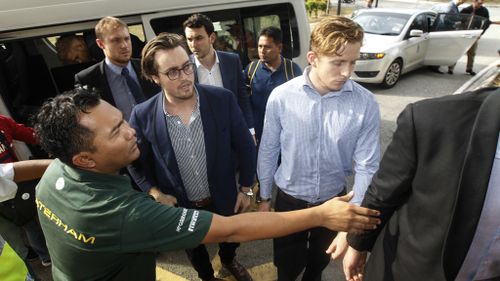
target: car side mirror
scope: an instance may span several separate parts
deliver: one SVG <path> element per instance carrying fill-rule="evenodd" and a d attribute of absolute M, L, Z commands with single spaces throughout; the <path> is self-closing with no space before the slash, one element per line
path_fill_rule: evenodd
<path fill-rule="evenodd" d="M 415 30 L 411 30 L 410 33 L 410 37 L 421 37 L 423 35 L 423 31 L 422 30 L 414 29 Z"/>

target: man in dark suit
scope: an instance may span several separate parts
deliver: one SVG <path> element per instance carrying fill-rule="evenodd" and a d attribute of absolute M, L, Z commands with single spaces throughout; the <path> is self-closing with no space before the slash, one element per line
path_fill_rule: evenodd
<path fill-rule="evenodd" d="M 160 203 L 207 210 L 226 216 L 245 211 L 249 206 L 253 194 L 251 188 L 255 172 L 256 154 L 255 147 L 241 112 L 234 97 L 228 90 L 217 87 L 195 84 L 194 71 L 196 66 L 190 60 L 185 47 L 185 40 L 181 35 L 164 33 L 151 40 L 145 47 L 143 53 L 142 69 L 146 77 L 162 87 L 163 91 L 144 103 L 133 108 L 129 124 L 136 130 L 141 157 L 129 167 L 129 171 L 142 190 L 149 193 Z M 206 247 L 201 246 L 187 251 L 189 259 L 202 280 L 216 280 Z M 222 263 L 239 280 L 252 280 L 249 274 L 235 259 L 236 243 L 221 243 L 219 253 Z M 233 149 L 242 160 L 240 165 L 239 190 L 236 186 L 234 176 Z"/>
<path fill-rule="evenodd" d="M 212 21 L 206 15 L 200 14 L 193 14 L 183 23 L 187 44 L 193 55 L 189 56 L 196 65 L 196 74 L 195 78 L 197 83 L 221 87 L 228 89 L 237 97 L 238 104 L 245 117 L 245 120 L 252 135 L 255 135 L 253 116 L 250 104 L 249 96 L 242 71 L 242 65 L 238 54 L 214 50 L 213 45 L 217 38 Z"/>
<path fill-rule="evenodd" d="M 135 105 L 144 101 L 160 91 L 158 86 L 146 80 L 142 79 L 140 68 L 140 60 L 136 59 L 131 59 L 132 53 L 132 46 L 128 26 L 124 22 L 117 18 L 111 17 L 104 17 L 99 21 L 95 27 L 96 41 L 97 45 L 102 49 L 105 55 L 105 59 L 98 63 L 80 72 L 75 75 L 75 83 L 82 86 L 86 85 L 100 90 L 102 99 L 117 107 L 124 115 L 127 120 L 129 118 L 131 110 Z"/>
<path fill-rule="evenodd" d="M 347 280 L 394 280 L 500 280 L 500 220 L 499 214 L 500 182 L 500 88 L 486 88 L 475 92 L 427 100 L 411 104 L 398 117 L 398 127 L 361 205 L 381 211 L 382 227 L 358 236 L 348 235 L 349 248 L 344 259 L 344 268 Z M 362 276 L 367 251 L 371 251 L 364 275 Z"/>

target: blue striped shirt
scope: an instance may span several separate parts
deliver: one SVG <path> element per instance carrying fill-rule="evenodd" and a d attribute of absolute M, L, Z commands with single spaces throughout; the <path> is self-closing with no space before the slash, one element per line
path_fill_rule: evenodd
<path fill-rule="evenodd" d="M 258 175 L 260 182 L 261 196 L 266 199 L 271 197 L 273 179 L 282 191 L 294 197 L 312 203 L 321 202 L 329 199 L 341 192 L 347 184 L 346 177 L 355 172 L 354 193 L 353 203 L 360 204 L 373 175 L 378 169 L 380 154 L 379 136 L 380 118 L 379 107 L 372 93 L 349 79 L 340 91 L 327 93 L 323 97 L 314 89 L 308 77 L 310 68 L 307 67 L 302 75 L 274 89 L 268 101 L 265 117 L 263 134 L 258 156 Z M 277 167 L 278 157 L 281 152 L 281 165 Z"/>

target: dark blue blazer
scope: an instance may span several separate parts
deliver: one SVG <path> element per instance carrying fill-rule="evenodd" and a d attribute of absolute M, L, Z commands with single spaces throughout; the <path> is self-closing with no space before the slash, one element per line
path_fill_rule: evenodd
<path fill-rule="evenodd" d="M 235 96 L 237 98 L 238 104 L 243 113 L 246 122 L 249 128 L 254 128 L 254 124 L 253 115 L 250 103 L 249 93 L 245 84 L 245 79 L 242 72 L 243 68 L 240 59 L 238 55 L 233 53 L 220 51 L 216 51 L 219 59 L 219 65 L 224 88 L 230 90 Z M 190 57 L 194 63 L 194 57 L 192 54 Z M 198 77 L 195 75 L 196 82 L 198 82 Z"/>
<path fill-rule="evenodd" d="M 86 85 L 90 87 L 96 88 L 100 90 L 101 98 L 109 103 L 115 107 L 115 102 L 106 76 L 105 69 L 105 62 L 103 59 L 102 61 L 91 66 L 81 71 L 75 75 L 75 85 Z M 161 88 L 159 86 L 143 78 L 141 74 L 141 68 L 139 59 L 131 58 L 131 64 L 135 71 L 137 76 L 144 95 L 146 99 L 148 99 L 158 92 Z"/>
<path fill-rule="evenodd" d="M 239 158 L 245 160 L 240 163 L 240 173 L 239 184 L 246 186 L 251 186 L 254 179 L 256 163 L 256 149 L 241 112 L 233 95 L 223 88 L 196 84 L 199 96 L 200 110 L 203 126 L 209 187 L 213 202 L 218 212 L 223 215 L 230 215 L 234 213 L 234 206 L 236 202 L 237 192 L 234 175 L 233 153 L 237 153 Z M 139 148 L 141 152 L 140 158 L 128 167 L 131 175 L 142 190 L 147 192 L 153 186 L 158 187 L 163 193 L 172 195 L 176 197 L 180 206 L 191 207 L 181 177 L 168 131 L 163 108 L 164 94 L 161 92 L 149 100 L 134 107 L 130 120 L 130 126 L 136 130 Z"/>

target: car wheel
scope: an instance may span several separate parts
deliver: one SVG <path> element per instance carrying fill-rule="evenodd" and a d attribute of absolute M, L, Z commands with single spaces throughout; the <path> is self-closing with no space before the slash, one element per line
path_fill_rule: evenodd
<path fill-rule="evenodd" d="M 397 59 L 391 63 L 385 75 L 383 80 L 382 85 L 385 88 L 392 88 L 398 81 L 401 75 L 402 65 L 402 61 L 399 59 Z"/>

